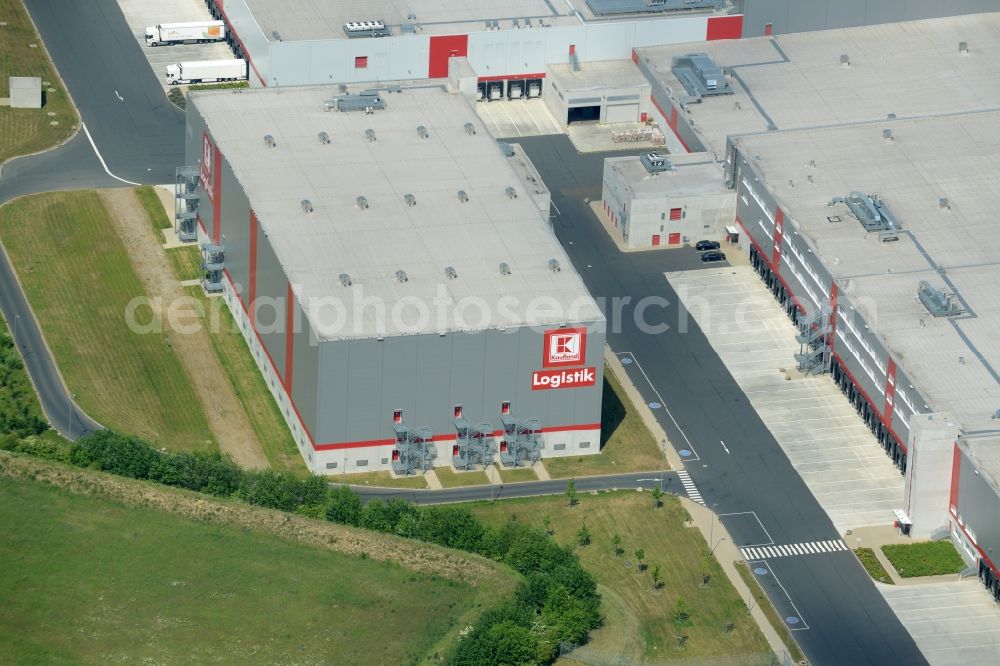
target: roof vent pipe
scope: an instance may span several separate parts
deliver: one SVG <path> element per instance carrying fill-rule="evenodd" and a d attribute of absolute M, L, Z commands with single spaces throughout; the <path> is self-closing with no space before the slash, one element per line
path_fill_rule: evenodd
<path fill-rule="evenodd" d="M 416 197 L 412 194 L 408 193 L 404 195 L 404 199 L 407 205 L 412 207 L 416 205 Z"/>
<path fill-rule="evenodd" d="M 264 139 L 264 143 L 267 148 L 272 148 L 276 147 L 276 143 L 274 137 L 268 134 L 263 137 Z"/>
<path fill-rule="evenodd" d="M 429 134 L 427 129 L 424 125 L 420 125 L 416 127 L 417 133 L 419 137 L 425 139 L 429 138 Z"/>
<path fill-rule="evenodd" d="M 561 266 L 557 259 L 553 258 L 548 261 L 549 268 L 552 272 L 556 273 L 561 271 Z"/>
<path fill-rule="evenodd" d="M 469 202 L 469 197 L 466 191 L 460 189 L 457 193 L 458 200 L 463 203 Z"/>
<path fill-rule="evenodd" d="M 475 135 L 476 131 L 475 126 L 470 122 L 466 122 L 464 125 L 465 132 L 469 135 Z"/>
<path fill-rule="evenodd" d="M 377 140 L 375 131 L 372 129 L 365 129 L 365 136 L 369 142 L 374 142 Z"/>
<path fill-rule="evenodd" d="M 358 207 L 363 210 L 368 208 L 369 204 L 367 198 L 363 196 L 356 197 L 356 202 Z"/>
<path fill-rule="evenodd" d="M 509 199 L 513 199 L 517 198 L 517 193 L 514 187 L 508 187 L 504 190 L 506 194 Z"/>
<path fill-rule="evenodd" d="M 840 57 L 840 62 L 841 66 L 846 68 L 850 66 L 850 59 L 848 54 L 842 54 Z"/>
<path fill-rule="evenodd" d="M 939 200 L 939 208 L 944 209 L 950 210 L 951 207 L 949 199 L 946 197 L 940 197 Z"/>
<path fill-rule="evenodd" d="M 511 271 L 509 265 L 505 262 L 501 262 L 499 265 L 500 275 L 510 275 Z"/>
<path fill-rule="evenodd" d="M 408 277 L 405 271 L 401 270 L 397 270 L 395 274 L 396 278 L 400 283 L 404 283 L 408 282 Z"/>
<path fill-rule="evenodd" d="M 968 45 L 966 41 L 961 41 L 963 42 L 959 42 L 958 48 L 961 55 L 969 55 L 969 50 Z"/>
<path fill-rule="evenodd" d="M 450 279 L 457 279 L 458 275 L 457 271 L 451 266 L 447 266 L 445 269 L 445 275 Z"/>
<path fill-rule="evenodd" d="M 348 273 L 342 273 L 339 275 L 339 279 L 343 287 L 349 287 L 352 285 L 352 281 Z"/>
<path fill-rule="evenodd" d="M 301 207 L 304 212 L 308 213 L 312 213 L 314 209 L 312 203 L 307 199 L 303 199 L 301 202 Z"/>
<path fill-rule="evenodd" d="M 327 145 L 331 143 L 330 137 L 328 133 L 324 131 L 322 131 L 317 135 L 322 145 Z"/>
<path fill-rule="evenodd" d="M 893 134 L 892 129 L 887 128 L 883 130 L 882 135 L 884 141 L 891 142 L 893 141 Z"/>

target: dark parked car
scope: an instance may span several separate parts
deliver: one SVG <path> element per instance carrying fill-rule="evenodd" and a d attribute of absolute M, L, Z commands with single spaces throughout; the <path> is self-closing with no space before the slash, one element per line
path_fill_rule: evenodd
<path fill-rule="evenodd" d="M 696 246 L 696 250 L 700 251 L 717 250 L 720 248 L 720 243 L 715 241 L 706 240 L 702 240 L 697 242 Z"/>
<path fill-rule="evenodd" d="M 704 252 L 701 256 L 701 261 L 706 262 L 712 262 L 723 261 L 726 259 L 726 255 L 723 252 L 716 250 Z"/>

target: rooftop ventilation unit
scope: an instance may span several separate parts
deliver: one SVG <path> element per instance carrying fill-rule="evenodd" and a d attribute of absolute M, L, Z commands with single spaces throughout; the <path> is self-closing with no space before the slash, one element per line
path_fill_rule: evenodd
<path fill-rule="evenodd" d="M 499 265 L 499 270 L 501 275 L 510 275 L 511 273 L 510 266 L 505 262 L 501 262 Z"/>
<path fill-rule="evenodd" d="M 470 122 L 466 122 L 464 125 L 465 132 L 469 135 L 475 135 L 476 131 L 475 126 Z"/>
<path fill-rule="evenodd" d="M 961 55 L 969 55 L 969 50 L 967 42 L 963 41 L 959 43 L 958 48 Z"/>
<path fill-rule="evenodd" d="M 655 152 L 645 153 L 640 155 L 640 161 L 649 173 L 656 173 L 675 170 L 672 164 L 666 157 L 659 153 Z"/>
<path fill-rule="evenodd" d="M 364 196 L 356 196 L 356 202 L 358 207 L 363 210 L 368 208 L 369 204 L 367 198 Z"/>
<path fill-rule="evenodd" d="M 943 209 L 950 210 L 951 206 L 949 199 L 946 197 L 940 197 L 939 200 L 939 208 Z"/>
<path fill-rule="evenodd" d="M 858 191 L 853 191 L 846 197 L 845 202 L 848 207 L 863 226 L 867 232 L 879 232 L 881 241 L 898 240 L 898 233 L 901 229 L 901 225 L 892 214 L 884 200 L 879 195 L 874 193 L 870 196 Z"/>
<path fill-rule="evenodd" d="M 691 53 L 673 58 L 671 70 L 690 95 L 699 98 L 705 96 L 730 94 L 734 92 L 726 80 L 722 71 L 710 58 L 706 53 Z"/>
<path fill-rule="evenodd" d="M 275 30 L 271 34 L 273 41 L 281 42 L 282 40 L 281 36 L 279 32 Z"/>
<path fill-rule="evenodd" d="M 892 129 L 887 128 L 883 130 L 882 135 L 884 141 L 891 142 L 893 141 L 893 134 Z"/>
<path fill-rule="evenodd" d="M 405 271 L 401 270 L 396 270 L 395 276 L 398 282 L 403 283 L 408 282 L 408 277 Z"/>
<path fill-rule="evenodd" d="M 849 67 L 850 65 L 850 59 L 848 54 L 842 54 L 840 57 L 840 63 L 842 67 Z"/>
<path fill-rule="evenodd" d="M 516 191 L 514 187 L 508 187 L 504 190 L 506 194 L 509 199 L 514 199 L 518 196 Z"/>
<path fill-rule="evenodd" d="M 918 295 L 919 299 L 931 314 L 935 317 L 948 317 L 961 315 L 967 312 L 958 301 L 955 294 L 936 289 L 926 281 L 922 280 L 919 284 L 918 291 Z"/>
<path fill-rule="evenodd" d="M 427 128 L 423 125 L 419 125 L 416 129 L 419 137 L 423 139 L 429 139 L 429 134 Z"/>
<path fill-rule="evenodd" d="M 375 131 L 372 129 L 365 129 L 365 135 L 366 139 L 370 142 L 375 142 L 377 139 Z"/>
<path fill-rule="evenodd" d="M 343 28 L 345 33 L 349 38 L 368 37 L 386 37 L 391 36 L 391 32 L 382 20 L 371 20 L 369 21 L 349 21 L 344 23 Z"/>
<path fill-rule="evenodd" d="M 513 146 L 509 143 L 505 142 L 499 142 L 499 146 L 504 156 L 509 158 L 514 156 L 514 150 Z"/>
<path fill-rule="evenodd" d="M 559 261 L 553 258 L 548 261 L 548 267 L 552 272 L 557 273 L 561 271 L 561 267 Z"/>
<path fill-rule="evenodd" d="M 321 144 L 327 145 L 331 143 L 330 137 L 328 133 L 324 131 L 320 131 L 318 135 L 319 141 L 320 139 Z"/>
<path fill-rule="evenodd" d="M 414 195 L 410 193 L 404 194 L 404 199 L 407 205 L 412 207 L 416 205 L 416 199 Z"/>
<path fill-rule="evenodd" d="M 274 137 L 268 134 L 263 137 L 265 146 L 268 148 L 272 148 L 276 147 L 276 143 Z"/>
<path fill-rule="evenodd" d="M 314 209 L 312 203 L 307 199 L 303 199 L 301 202 L 301 207 L 304 212 L 308 213 L 312 213 Z"/>
<path fill-rule="evenodd" d="M 457 271 L 451 266 L 447 266 L 444 271 L 447 278 L 450 279 L 457 279 L 458 275 Z"/>
<path fill-rule="evenodd" d="M 346 93 L 325 101 L 323 105 L 325 111 L 329 111 L 335 109 L 342 112 L 359 111 L 363 111 L 367 113 L 371 113 L 376 110 L 383 110 L 385 107 L 385 102 L 380 93 L 376 90 L 367 90 L 357 94 Z"/>
<path fill-rule="evenodd" d="M 469 197 L 466 191 L 460 189 L 457 193 L 458 200 L 463 203 L 469 202 Z"/>
<path fill-rule="evenodd" d="M 345 287 L 349 287 L 352 285 L 352 281 L 348 273 L 341 273 L 339 276 L 340 283 Z"/>

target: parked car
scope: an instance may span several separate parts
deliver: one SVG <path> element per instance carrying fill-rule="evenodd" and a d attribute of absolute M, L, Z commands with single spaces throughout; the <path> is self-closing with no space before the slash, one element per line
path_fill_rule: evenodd
<path fill-rule="evenodd" d="M 700 251 L 717 250 L 720 248 L 720 243 L 715 241 L 705 240 L 699 240 L 696 245 L 696 250 Z"/>
<path fill-rule="evenodd" d="M 726 260 L 726 256 L 722 251 L 715 250 L 704 252 L 701 256 L 701 261 L 706 262 L 713 262 L 722 261 Z"/>

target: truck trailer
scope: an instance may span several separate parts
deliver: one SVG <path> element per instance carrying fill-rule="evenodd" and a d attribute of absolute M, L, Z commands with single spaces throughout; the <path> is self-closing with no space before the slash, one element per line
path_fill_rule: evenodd
<path fill-rule="evenodd" d="M 162 45 L 181 43 L 204 43 L 221 41 L 226 38 L 226 30 L 224 21 L 209 21 L 174 23 L 167 23 L 146 27 L 145 36 L 147 46 L 156 47 Z"/>
<path fill-rule="evenodd" d="M 171 64 L 166 67 L 166 79 L 169 84 L 183 84 L 243 80 L 247 78 L 247 62 L 241 59 L 230 60 L 194 61 Z"/>

